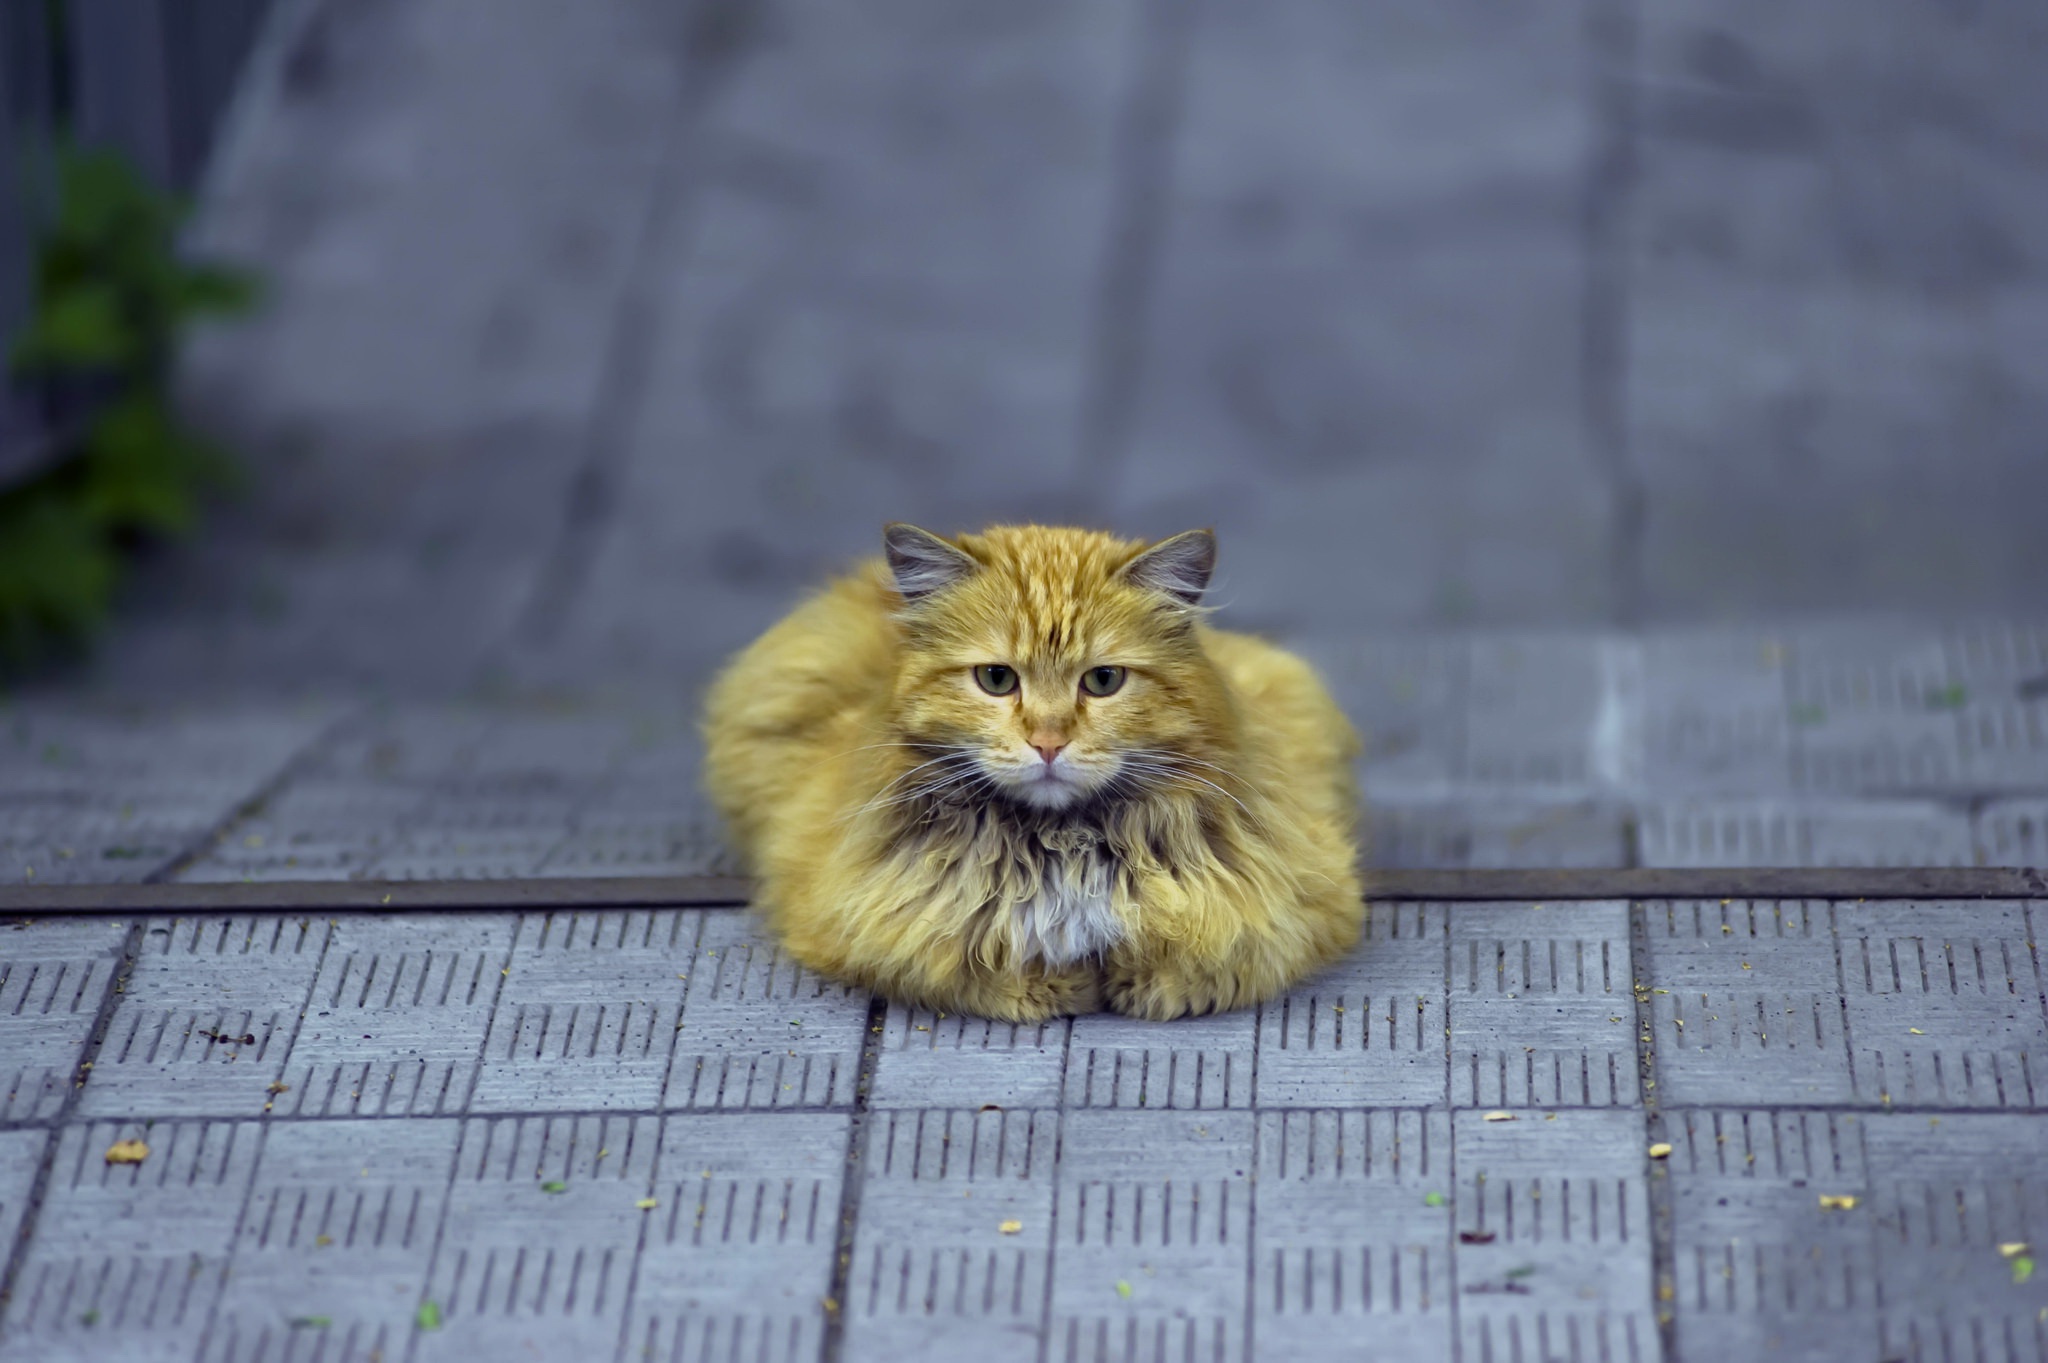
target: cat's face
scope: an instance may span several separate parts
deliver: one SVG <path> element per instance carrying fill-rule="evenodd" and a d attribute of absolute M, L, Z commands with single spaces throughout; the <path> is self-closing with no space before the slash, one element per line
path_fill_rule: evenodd
<path fill-rule="evenodd" d="M 1195 772 L 1228 716 L 1223 690 L 1195 637 L 1193 606 L 1210 577 L 1215 545 L 1208 531 L 1191 532 L 1151 547 L 1093 532 L 1037 527 L 1002 528 L 948 542 L 908 526 L 891 526 L 886 541 L 899 591 L 907 645 L 894 700 L 897 726 L 912 741 L 944 749 L 946 755 L 904 782 L 905 791 L 927 784 L 966 795 L 986 792 L 1042 809 L 1064 809 L 1096 797 L 1134 794 L 1174 773 Z"/>

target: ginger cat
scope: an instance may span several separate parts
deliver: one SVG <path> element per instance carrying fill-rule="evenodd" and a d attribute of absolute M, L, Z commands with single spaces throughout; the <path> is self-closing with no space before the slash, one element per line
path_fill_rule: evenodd
<path fill-rule="evenodd" d="M 1268 998 L 1354 944 L 1365 912 L 1354 864 L 1356 735 L 1305 662 L 1254 638 L 1206 628 L 1198 604 L 1215 564 L 1214 535 L 1195 530 L 1152 545 L 1074 529 L 1011 526 L 948 540 L 902 523 L 885 529 L 886 554 L 801 606 L 731 661 L 709 695 L 707 785 L 758 883 L 758 905 L 793 955 L 812 969 L 910 1003 L 1022 1022 L 1109 1008 L 1158 1020 L 1246 1005 Z"/>

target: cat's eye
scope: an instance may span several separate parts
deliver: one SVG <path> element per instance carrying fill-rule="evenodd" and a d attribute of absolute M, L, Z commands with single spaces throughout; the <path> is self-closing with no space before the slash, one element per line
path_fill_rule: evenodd
<path fill-rule="evenodd" d="M 1082 688 L 1087 694 L 1100 697 L 1111 695 L 1121 688 L 1126 678 L 1126 669 L 1120 666 L 1099 666 L 1084 672 L 1081 683 Z"/>
<path fill-rule="evenodd" d="M 1018 688 L 1018 676 L 1014 669 L 1004 664 L 977 665 L 974 670 L 975 679 L 982 689 L 990 695 L 1001 696 L 1013 693 Z"/>

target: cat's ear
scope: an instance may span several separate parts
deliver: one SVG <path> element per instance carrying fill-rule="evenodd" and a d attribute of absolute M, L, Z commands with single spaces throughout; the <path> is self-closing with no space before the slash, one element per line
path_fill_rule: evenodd
<path fill-rule="evenodd" d="M 1141 553 L 1126 566 L 1123 574 L 1133 585 L 1164 593 L 1189 606 L 1196 605 L 1208 585 L 1216 562 L 1216 542 L 1212 530 L 1200 529 L 1185 532 L 1162 541 Z"/>
<path fill-rule="evenodd" d="M 953 585 L 970 576 L 979 566 L 976 560 L 959 548 L 936 535 L 906 523 L 890 523 L 884 529 L 884 543 L 888 562 L 898 590 L 906 602 L 914 602 L 934 592 Z"/>

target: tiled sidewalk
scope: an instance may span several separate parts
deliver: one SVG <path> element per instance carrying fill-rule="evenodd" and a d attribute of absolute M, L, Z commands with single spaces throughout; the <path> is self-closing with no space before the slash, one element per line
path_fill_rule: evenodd
<path fill-rule="evenodd" d="M 735 909 L 43 919 L 0 931 L 0 1233 L 11 1246 L 0 1359 L 423 1360 L 436 1358 L 1173 1360 L 1790 1358 L 2005 1363 L 2048 1356 L 2048 1275 L 2032 1276 L 2032 1241 L 2048 1242 L 2048 1035 L 2036 903 L 1706 901 L 1375 905 L 1369 942 L 1349 961 L 1260 1010 L 1161 1026 L 1102 1015 L 1028 1029 L 891 1008 L 793 969 Z M 1368 769 L 1383 865 L 2039 863 L 2048 821 L 2048 662 L 2038 633 L 1829 632 L 1770 637 L 1442 637 L 1315 651 L 1374 744 Z M 37 701 L 0 715 L 0 837 L 11 880 L 473 877 L 694 872 L 722 866 L 696 797 L 688 705 L 555 700 L 225 714 L 90 711 Z M 145 1141 L 142 1164 L 107 1164 L 110 1147 Z"/>

